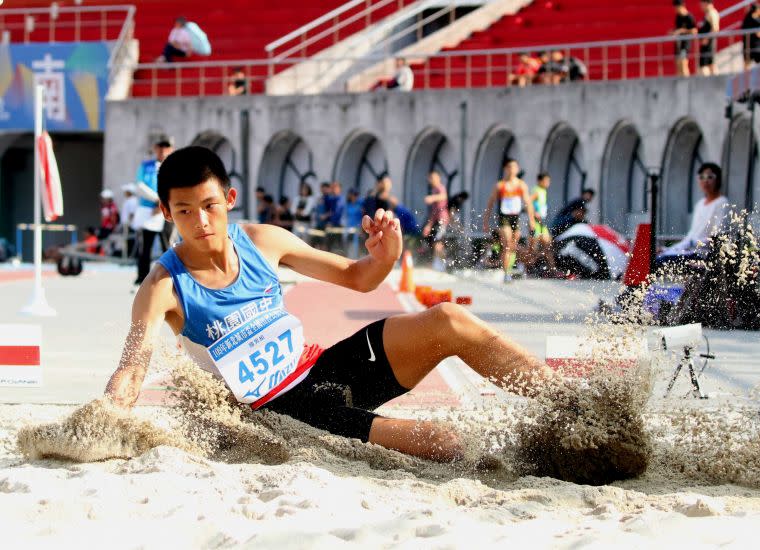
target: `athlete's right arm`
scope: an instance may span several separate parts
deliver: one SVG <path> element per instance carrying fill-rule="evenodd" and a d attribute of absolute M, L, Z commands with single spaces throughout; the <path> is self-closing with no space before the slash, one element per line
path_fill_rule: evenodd
<path fill-rule="evenodd" d="M 497 199 L 498 187 L 498 183 L 494 185 L 494 186 L 487 203 L 486 209 L 483 216 L 483 228 L 484 232 L 489 233 L 490 218 L 492 214 L 494 205 Z"/>
<path fill-rule="evenodd" d="M 130 409 L 136 402 L 151 359 L 155 339 L 167 313 L 174 308 L 176 300 L 173 294 L 173 287 L 171 278 L 162 266 L 156 266 L 140 287 L 133 303 L 130 329 L 126 339 L 119 365 L 106 386 L 105 396 L 118 406 Z"/>

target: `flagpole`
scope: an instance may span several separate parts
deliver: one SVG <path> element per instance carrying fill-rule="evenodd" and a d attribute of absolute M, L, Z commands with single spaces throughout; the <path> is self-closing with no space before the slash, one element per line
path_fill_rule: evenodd
<path fill-rule="evenodd" d="M 34 278 L 33 294 L 29 303 L 21 310 L 21 314 L 36 316 L 55 316 L 56 312 L 47 302 L 42 284 L 42 241 L 41 198 L 40 194 L 41 180 L 41 171 L 39 153 L 39 141 L 42 134 L 44 91 L 44 86 L 38 84 L 35 89 L 34 150 Z"/>

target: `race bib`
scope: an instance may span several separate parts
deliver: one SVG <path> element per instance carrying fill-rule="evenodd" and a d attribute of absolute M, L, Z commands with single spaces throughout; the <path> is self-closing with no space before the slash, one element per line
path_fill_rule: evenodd
<path fill-rule="evenodd" d="M 516 215 L 521 213 L 522 205 L 520 197 L 505 197 L 501 199 L 500 206 L 500 213 L 506 215 Z"/>
<path fill-rule="evenodd" d="M 263 398 L 279 386 L 289 375 L 295 371 L 304 348 L 303 328 L 299 319 L 284 310 L 280 309 L 257 316 L 223 337 L 209 347 L 208 351 L 218 370 L 238 401 L 242 403 L 253 403 Z"/>

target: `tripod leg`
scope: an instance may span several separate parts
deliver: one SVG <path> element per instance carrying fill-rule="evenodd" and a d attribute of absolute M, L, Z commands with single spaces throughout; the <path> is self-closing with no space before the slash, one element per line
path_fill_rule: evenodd
<path fill-rule="evenodd" d="M 678 376 L 683 365 L 683 361 L 680 361 L 674 372 L 669 384 L 666 390 L 664 397 L 667 397 L 672 389 L 673 386 Z"/>
<path fill-rule="evenodd" d="M 689 357 L 688 362 L 688 368 L 691 381 L 692 389 L 692 393 L 693 397 L 697 397 L 700 399 L 707 399 L 707 396 L 703 394 L 699 385 L 698 379 L 694 370 L 694 366 L 693 359 Z"/>

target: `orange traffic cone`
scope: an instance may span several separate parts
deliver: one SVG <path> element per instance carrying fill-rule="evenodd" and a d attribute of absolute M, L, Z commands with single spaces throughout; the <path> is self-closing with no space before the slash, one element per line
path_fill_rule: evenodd
<path fill-rule="evenodd" d="M 408 292 L 412 293 L 415 292 L 415 286 L 413 278 L 413 263 L 412 256 L 410 251 L 404 251 L 402 258 L 402 267 L 399 291 L 402 292 Z"/>

